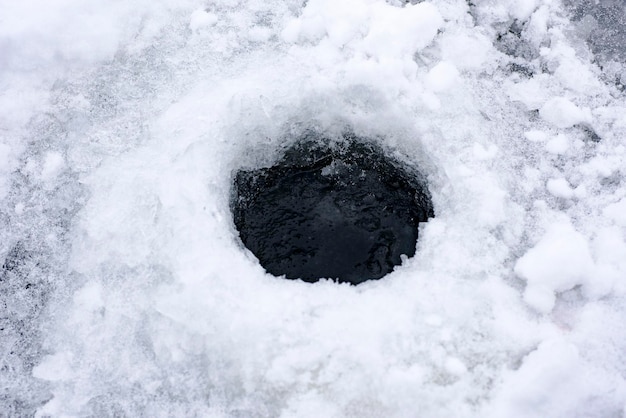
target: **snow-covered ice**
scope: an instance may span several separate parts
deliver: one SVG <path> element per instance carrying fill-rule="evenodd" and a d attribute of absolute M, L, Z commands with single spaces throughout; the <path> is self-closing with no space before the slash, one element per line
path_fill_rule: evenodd
<path fill-rule="evenodd" d="M 201 0 L 50 2 L 0 0 L 0 412 L 7 416 L 422 417 L 614 417 L 626 415 L 626 113 L 624 35 L 625 6 L 617 0 L 595 2 L 544 0 L 435 0 L 419 2 L 372 0 L 205 1 Z M 436 217 L 422 226 L 415 256 L 384 278 L 356 286 L 283 280 L 268 275 L 238 240 L 229 208 L 230 185 L 237 169 L 271 166 L 295 138 L 311 130 L 335 139 L 347 132 L 374 140 L 391 155 L 427 175 Z"/>

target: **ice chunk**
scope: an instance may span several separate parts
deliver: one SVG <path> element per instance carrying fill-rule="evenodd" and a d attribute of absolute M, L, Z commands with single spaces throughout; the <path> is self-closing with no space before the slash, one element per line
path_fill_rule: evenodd
<path fill-rule="evenodd" d="M 526 303 L 537 311 L 543 313 L 549 313 L 553 308 L 556 301 L 555 291 L 548 286 L 541 284 L 526 287 L 523 298 Z"/>
<path fill-rule="evenodd" d="M 428 73 L 426 79 L 427 86 L 433 91 L 438 92 L 448 90 L 454 86 L 459 79 L 459 73 L 456 67 L 449 62 L 443 61 L 434 66 Z"/>
<path fill-rule="evenodd" d="M 522 81 L 512 85 L 507 89 L 506 94 L 513 100 L 518 101 L 525 105 L 527 110 L 535 110 L 540 108 L 549 96 L 546 90 L 548 81 L 544 75 L 538 75 L 530 79 Z"/>
<path fill-rule="evenodd" d="M 604 216 L 608 217 L 610 219 L 620 226 L 626 226 L 626 197 L 617 202 L 609 205 L 604 208 L 603 212 Z"/>
<path fill-rule="evenodd" d="M 569 221 L 557 221 L 549 227 L 542 239 L 519 259 L 515 266 L 515 273 L 527 282 L 527 287 L 523 298 L 530 306 L 543 313 L 549 313 L 555 305 L 551 296 L 555 292 L 559 292 L 571 289 L 577 285 L 583 285 L 594 266 L 587 239 L 583 235 L 576 231 Z"/>
<path fill-rule="evenodd" d="M 565 154 L 570 146 L 570 141 L 568 136 L 563 134 L 559 134 L 554 137 L 548 141 L 545 145 L 546 150 L 550 153 L 558 155 Z"/>
<path fill-rule="evenodd" d="M 71 362 L 72 359 L 70 354 L 65 352 L 59 352 L 52 355 L 49 355 L 44 358 L 42 362 L 33 369 L 33 374 L 36 378 L 53 381 L 69 379 L 74 375 L 72 371 Z"/>
<path fill-rule="evenodd" d="M 555 178 L 547 181 L 546 187 L 548 192 L 554 196 L 566 199 L 570 199 L 574 195 L 574 191 L 571 187 L 569 183 L 563 178 Z"/>
<path fill-rule="evenodd" d="M 8 193 L 8 176 L 4 175 L 10 170 L 12 165 L 11 156 L 11 148 L 7 145 L 0 143 L 0 200 Z"/>
<path fill-rule="evenodd" d="M 50 182 L 56 178 L 60 173 L 63 169 L 65 165 L 65 161 L 61 153 L 55 151 L 51 151 L 45 154 L 43 165 L 41 172 L 41 176 L 42 180 L 46 182 Z"/>
<path fill-rule="evenodd" d="M 52 2 L 40 3 L 30 0 L 25 2 L 15 3 L 3 9 L 3 23 L 0 29 L 0 37 L 3 41 L 4 53 L 9 62 L 15 60 L 23 61 L 22 66 L 34 63 L 52 63 L 58 59 L 94 61 L 113 56 L 124 33 L 133 22 L 131 15 L 138 10 L 119 3 L 113 7 L 102 3 L 95 2 L 85 3 L 73 0 L 65 0 L 61 2 Z M 11 39 L 28 38 L 28 42 L 14 44 Z M 68 11 L 71 11 L 73 18 L 68 20 Z"/>
<path fill-rule="evenodd" d="M 459 359 L 454 357 L 448 357 L 445 362 L 445 369 L 453 375 L 458 376 L 465 374 L 467 372 L 467 368 L 463 362 Z"/>
<path fill-rule="evenodd" d="M 603 373 L 586 362 L 575 345 L 561 338 L 553 338 L 543 342 L 533 351 L 524 358 L 521 367 L 508 375 L 505 380 L 504 388 L 495 398 L 490 416 L 520 418 L 531 416 L 553 416 L 558 417 L 581 416 L 594 416 L 599 409 L 608 413 L 619 398 L 618 394 L 608 397 L 600 395 L 615 391 L 615 381 L 599 379 Z"/>
<path fill-rule="evenodd" d="M 268 40 L 272 34 L 272 32 L 269 28 L 256 26 L 249 30 L 248 37 L 251 41 L 256 42 L 263 42 Z"/>
<path fill-rule="evenodd" d="M 438 30 L 443 24 L 443 20 L 436 7 L 429 3 L 425 2 L 414 5 L 410 5 L 404 8 L 390 8 L 382 3 L 376 4 L 372 9 L 372 19 L 369 32 L 363 41 L 365 51 L 376 56 L 400 56 L 404 54 L 412 54 L 424 48 L 432 42 Z"/>
<path fill-rule="evenodd" d="M 596 260 L 596 268 L 585 289 L 586 295 L 591 298 L 598 298 L 606 296 L 612 292 L 622 283 L 623 271 L 626 270 L 626 244 L 620 227 L 611 226 L 599 229 L 596 234 L 592 242 L 592 249 L 594 257 Z"/>
<path fill-rule="evenodd" d="M 544 131 L 534 130 L 530 130 L 532 131 L 525 132 L 524 137 L 528 140 L 532 142 L 543 142 L 547 140 L 548 139 L 548 135 Z"/>
<path fill-rule="evenodd" d="M 443 24 L 443 19 L 434 5 L 426 2 L 407 6 L 403 8 L 391 7 L 383 2 L 372 2 L 368 4 L 356 1 L 349 1 L 338 3 L 327 0 L 317 0 L 308 2 L 301 16 L 287 22 L 281 33 L 282 38 L 287 42 L 296 43 L 305 41 L 317 43 L 327 38 L 329 42 L 323 46 L 327 47 L 347 48 L 379 58 L 390 57 L 394 60 L 406 55 L 410 56 L 430 44 Z"/>
<path fill-rule="evenodd" d="M 203 9 L 200 9 L 193 12 L 191 16 L 189 26 L 192 31 L 196 31 L 201 29 L 207 27 L 211 26 L 217 23 L 218 19 L 216 15 L 207 11 Z"/>
<path fill-rule="evenodd" d="M 550 13 L 548 7 L 544 5 L 540 7 L 531 15 L 525 31 L 524 36 L 528 37 L 532 45 L 536 48 L 540 46 L 546 35 L 549 27 Z"/>
<path fill-rule="evenodd" d="M 479 33 L 458 33 L 452 32 L 445 35 L 441 40 L 442 50 L 442 54 L 445 60 L 453 64 L 461 70 L 466 69 L 483 69 L 483 65 L 488 58 L 493 49 L 491 42 L 487 37 Z"/>
<path fill-rule="evenodd" d="M 557 97 L 547 101 L 540 110 L 541 117 L 545 120 L 559 128 L 567 128 L 579 123 L 591 123 L 591 111 L 587 108 L 580 108 L 566 98 L 561 97 Z"/>
<path fill-rule="evenodd" d="M 5 144 L 0 143 L 0 173 L 1 173 L 10 169 L 10 161 L 11 147 Z"/>
<path fill-rule="evenodd" d="M 524 21 L 530 17 L 530 16 L 537 7 L 538 0 L 516 0 L 511 2 L 511 13 L 514 18 L 521 21 Z"/>
<path fill-rule="evenodd" d="M 92 283 L 87 284 L 79 290 L 74 294 L 74 303 L 78 306 L 82 307 L 88 311 L 93 311 L 101 308 L 104 306 L 103 291 L 102 286 L 98 283 Z"/>
<path fill-rule="evenodd" d="M 498 147 L 493 144 L 491 144 L 487 147 L 479 143 L 475 143 L 473 147 L 473 153 L 475 157 L 479 160 L 489 160 L 494 158 L 498 153 Z"/>

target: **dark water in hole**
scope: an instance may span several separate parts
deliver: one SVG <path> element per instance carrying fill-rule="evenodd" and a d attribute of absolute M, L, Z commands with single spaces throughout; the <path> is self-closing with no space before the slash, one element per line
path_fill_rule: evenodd
<path fill-rule="evenodd" d="M 400 164 L 384 155 L 383 151 L 374 145 L 348 140 L 343 146 L 327 147 L 314 142 L 299 143 L 287 151 L 282 160 L 272 167 L 249 171 L 238 171 L 234 183 L 232 207 L 235 225 L 245 246 L 257 257 L 265 270 L 273 275 L 312 282 L 324 277 L 355 284 L 371 279 L 379 279 L 401 264 L 401 255 L 413 256 L 418 235 L 418 225 L 434 215 L 429 194 L 420 175 L 403 170 Z"/>

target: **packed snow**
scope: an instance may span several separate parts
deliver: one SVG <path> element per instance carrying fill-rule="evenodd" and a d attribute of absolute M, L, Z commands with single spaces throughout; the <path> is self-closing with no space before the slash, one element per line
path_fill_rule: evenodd
<path fill-rule="evenodd" d="M 0 416 L 390 417 L 618 417 L 626 414 L 626 82 L 626 6 L 619 0 L 582 1 L 576 0 L 440 0 L 404 2 L 396 0 L 267 0 L 60 1 L 0 1 Z M 335 140 L 347 132 L 373 140 L 397 159 L 427 175 L 436 217 L 421 226 L 416 255 L 380 280 L 353 286 L 323 280 L 313 284 L 268 276 L 239 240 L 228 204 L 235 171 L 270 166 L 303 133 L 312 131 Z"/>

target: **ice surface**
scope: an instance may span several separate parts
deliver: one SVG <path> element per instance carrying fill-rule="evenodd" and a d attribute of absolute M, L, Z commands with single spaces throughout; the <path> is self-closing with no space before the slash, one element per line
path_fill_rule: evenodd
<path fill-rule="evenodd" d="M 247 1 L 4 1 L 0 1 L 0 284 L 0 410 L 7 416 L 112 416 L 335 417 L 620 416 L 626 414 L 626 299 L 626 222 L 623 215 L 626 196 L 626 98 L 623 91 L 623 2 L 608 0 L 597 2 L 432 0 L 421 2 L 371 0 Z M 337 140 L 345 130 L 373 139 L 404 164 L 419 166 L 429 178 L 436 217 L 422 228 L 415 256 L 384 279 L 355 288 L 324 281 L 311 284 L 268 276 L 238 241 L 227 202 L 235 171 L 272 165 L 295 138 L 311 128 Z"/>

